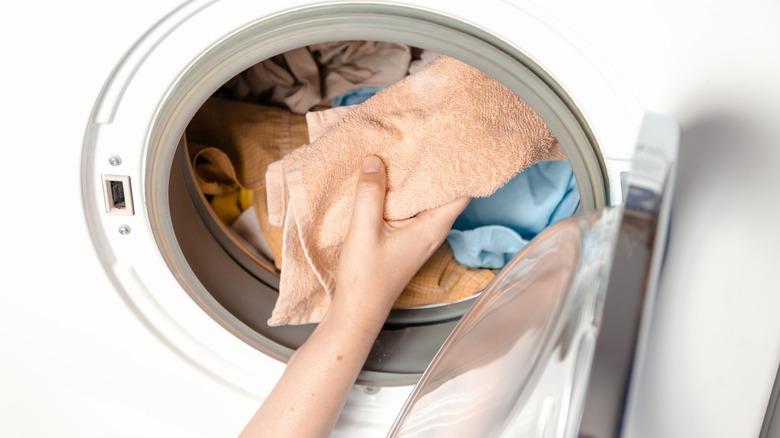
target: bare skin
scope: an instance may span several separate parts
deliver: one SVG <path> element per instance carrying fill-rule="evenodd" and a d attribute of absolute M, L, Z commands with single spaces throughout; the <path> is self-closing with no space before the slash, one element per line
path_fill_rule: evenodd
<path fill-rule="evenodd" d="M 364 160 L 348 235 L 342 248 L 337 275 L 337 287 L 330 309 L 308 340 L 296 352 L 274 389 L 242 432 L 241 437 L 327 437 L 331 432 L 348 394 L 394 302 L 415 273 L 444 240 L 455 219 L 467 205 L 468 199 L 462 198 L 440 207 L 423 212 L 411 219 L 389 222 L 382 219 L 386 189 L 386 175 L 384 165 L 378 157 L 370 156 Z"/>

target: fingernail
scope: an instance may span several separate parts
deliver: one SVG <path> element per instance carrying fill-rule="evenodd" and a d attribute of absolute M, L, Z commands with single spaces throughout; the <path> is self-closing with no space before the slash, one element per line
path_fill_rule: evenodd
<path fill-rule="evenodd" d="M 382 165 L 381 160 L 377 156 L 371 155 L 364 159 L 362 166 L 362 171 L 365 173 L 377 173 Z"/>

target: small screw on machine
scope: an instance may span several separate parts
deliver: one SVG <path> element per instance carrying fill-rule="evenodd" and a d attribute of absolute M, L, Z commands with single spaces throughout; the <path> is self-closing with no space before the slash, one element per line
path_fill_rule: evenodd
<path fill-rule="evenodd" d="M 122 162 L 121 158 L 119 156 L 113 155 L 108 159 L 109 164 L 112 166 L 117 166 L 121 164 Z"/>
<path fill-rule="evenodd" d="M 371 386 L 366 386 L 363 388 L 363 392 L 367 394 L 372 395 L 378 393 L 380 390 L 380 388 Z"/>
<path fill-rule="evenodd" d="M 131 230 L 129 226 L 127 225 L 121 225 L 118 229 L 119 234 L 121 235 L 125 235 L 129 234 Z"/>

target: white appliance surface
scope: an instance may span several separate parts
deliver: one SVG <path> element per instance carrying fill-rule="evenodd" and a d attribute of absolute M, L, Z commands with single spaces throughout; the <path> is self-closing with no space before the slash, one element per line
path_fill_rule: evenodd
<path fill-rule="evenodd" d="M 520 8 L 538 15 L 573 43 L 603 72 L 619 92 L 643 107 L 672 115 L 684 126 L 670 242 L 648 348 L 639 374 L 638 393 L 627 428 L 631 437 L 746 437 L 758 434 L 780 355 L 780 284 L 776 275 L 780 251 L 780 205 L 780 55 L 780 2 L 757 0 L 680 1 L 554 0 L 542 2 L 516 2 Z M 0 6 L 0 39 L 5 57 L 0 74 L 4 87 L 0 108 L 3 124 L 2 204 L 0 219 L 0 436 L 230 436 L 238 433 L 260 401 L 218 381 L 178 355 L 148 329 L 114 289 L 97 258 L 84 222 L 80 188 L 81 147 L 88 116 L 105 80 L 132 43 L 179 2 L 170 0 L 116 1 L 81 0 L 68 2 L 21 2 Z M 340 434 L 366 437 L 373 426 L 378 436 L 397 413 L 388 408 L 381 423 L 342 423 Z M 481 1 L 485 15 L 493 9 L 508 2 Z M 512 20 L 512 16 L 493 14 L 493 20 Z M 281 367 L 267 370 L 272 377 Z"/>

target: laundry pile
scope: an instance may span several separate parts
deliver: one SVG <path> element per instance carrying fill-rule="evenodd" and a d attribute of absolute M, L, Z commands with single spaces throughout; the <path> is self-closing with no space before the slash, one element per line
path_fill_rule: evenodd
<path fill-rule="evenodd" d="M 278 269 L 282 267 L 282 228 L 270 224 L 266 202 L 265 175 L 268 165 L 278 160 L 309 140 L 305 116 L 292 113 L 285 109 L 229 100 L 213 97 L 206 102 L 195 115 L 186 131 L 187 144 L 196 179 L 202 192 L 209 197 L 212 209 L 224 223 L 230 225 L 262 254 L 273 261 Z"/>
<path fill-rule="evenodd" d="M 311 109 L 335 98 L 343 104 L 358 103 L 346 96 L 358 89 L 369 87 L 376 90 L 394 83 L 406 76 L 411 60 L 411 48 L 400 44 L 368 41 L 339 41 L 313 45 L 289 51 L 255 65 L 228 82 L 223 89 L 224 96 L 232 99 L 274 105 L 287 108 L 294 113 L 303 114 Z"/>
<path fill-rule="evenodd" d="M 404 219 L 463 195 L 475 198 L 456 222 L 446 241 L 422 267 L 394 305 L 401 308 L 461 300 L 483 289 L 510 258 L 546 226 L 572 214 L 580 201 L 572 172 L 558 144 L 541 119 L 517 96 L 501 84 L 464 63 L 424 51 L 413 56 L 409 48 L 398 44 L 360 41 L 322 44 L 294 50 L 259 64 L 237 76 L 203 106 L 187 129 L 188 148 L 198 183 L 218 217 L 281 271 L 279 297 L 269 325 L 300 324 L 319 321 L 327 310 L 333 293 L 335 267 L 348 224 L 360 162 L 368 153 L 380 156 L 389 172 L 385 217 L 389 220 Z M 492 102 L 488 109 L 475 106 L 473 102 Z"/>

